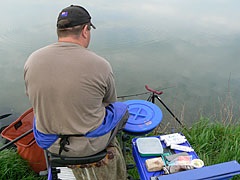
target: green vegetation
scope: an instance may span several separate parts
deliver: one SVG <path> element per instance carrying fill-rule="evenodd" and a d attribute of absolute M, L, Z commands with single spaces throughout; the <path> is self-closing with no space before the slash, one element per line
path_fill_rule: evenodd
<path fill-rule="evenodd" d="M 240 145 L 240 124 L 238 123 L 231 124 L 216 122 L 212 122 L 208 119 L 202 117 L 199 122 L 195 123 L 189 130 L 181 130 L 186 137 L 195 151 L 198 155 L 200 159 L 202 159 L 207 166 L 210 165 L 221 163 L 234 160 L 240 162 L 240 153 L 239 149 Z M 240 175 L 233 178 L 234 179 L 240 179 Z"/>
<path fill-rule="evenodd" d="M 207 119 L 202 118 L 199 122 L 193 125 L 188 131 L 184 130 L 182 131 L 200 158 L 204 161 L 206 165 L 211 165 L 223 162 L 232 160 L 236 160 L 240 163 L 240 153 L 239 149 L 240 145 L 240 124 L 232 124 L 224 125 L 218 122 L 211 122 Z"/>
<path fill-rule="evenodd" d="M 198 155 L 200 159 L 202 159 L 207 166 L 215 164 L 229 161 L 236 160 L 240 163 L 240 153 L 239 149 L 240 141 L 240 124 L 234 123 L 229 124 L 220 122 L 213 122 L 205 118 L 201 118 L 198 122 L 194 124 L 189 128 L 180 130 L 186 137 Z M 27 162 L 22 159 L 15 150 L 4 150 L 0 152 L 0 179 L 5 180 L 25 179 L 24 180 L 46 179 L 46 177 L 39 177 L 33 172 L 29 169 Z M 129 174 L 135 178 L 139 178 L 136 168 L 129 170 Z M 127 163 L 134 163 L 130 152 L 127 155 Z M 232 179 L 240 179 L 240 176 L 236 176 Z M 159 135 L 157 134 L 150 134 L 153 135 Z"/>
<path fill-rule="evenodd" d="M 34 180 L 38 179 L 37 175 L 31 170 L 27 162 L 22 159 L 17 153 L 15 149 L 7 149 L 0 152 L 0 179 L 3 180 L 21 180 Z"/>

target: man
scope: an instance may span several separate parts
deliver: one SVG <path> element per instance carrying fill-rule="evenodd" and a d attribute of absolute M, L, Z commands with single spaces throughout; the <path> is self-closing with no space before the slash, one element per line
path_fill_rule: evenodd
<path fill-rule="evenodd" d="M 26 92 L 33 107 L 35 115 L 34 126 L 34 135 L 39 146 L 50 151 L 50 152 L 67 156 L 83 157 L 95 154 L 106 148 L 111 152 L 111 158 L 105 157 L 99 168 L 89 164 L 88 168 L 75 168 L 73 171 L 77 179 L 122 179 L 126 179 L 126 169 L 124 160 L 120 149 L 115 137 L 117 131 L 123 127 L 128 117 L 128 113 L 126 107 L 123 103 L 116 102 L 117 98 L 113 74 L 110 64 L 103 58 L 88 50 L 87 48 L 90 42 L 91 28 L 96 29 L 91 21 L 91 17 L 87 10 L 80 6 L 71 5 L 60 12 L 57 21 L 57 26 L 58 42 L 39 49 L 30 55 L 24 66 L 24 76 Z M 64 140 L 61 135 L 71 135 Z"/>

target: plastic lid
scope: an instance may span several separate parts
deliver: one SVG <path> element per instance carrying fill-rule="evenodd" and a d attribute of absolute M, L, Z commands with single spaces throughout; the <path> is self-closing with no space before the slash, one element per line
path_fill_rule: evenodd
<path fill-rule="evenodd" d="M 153 137 L 146 137 L 144 138 L 138 138 L 136 141 L 136 145 L 137 143 L 138 150 L 141 156 L 157 156 L 162 154 L 163 152 L 163 148 L 159 138 Z"/>
<path fill-rule="evenodd" d="M 159 125 L 162 119 L 162 112 L 160 108 L 156 105 L 148 101 L 144 100 L 130 100 L 123 102 L 126 103 L 128 106 L 128 110 L 130 115 L 128 120 L 125 126 L 124 131 L 125 131 L 131 134 L 135 134 L 139 135 L 142 134 L 146 134 L 150 132 Z"/>

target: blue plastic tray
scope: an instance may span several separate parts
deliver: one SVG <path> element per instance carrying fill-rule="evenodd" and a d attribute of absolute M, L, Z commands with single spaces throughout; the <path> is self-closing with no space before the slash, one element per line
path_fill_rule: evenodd
<path fill-rule="evenodd" d="M 145 165 L 145 161 L 150 158 L 154 158 L 158 156 L 144 157 L 142 157 L 139 153 L 136 143 L 136 140 L 139 138 L 133 138 L 132 141 L 132 154 L 134 158 L 134 160 L 136 164 L 137 169 L 141 180 L 150 180 L 150 178 L 154 176 L 158 176 L 163 177 L 159 175 L 161 175 L 165 172 L 164 171 L 148 172 L 146 167 Z M 191 152 L 188 152 L 188 154 L 192 156 L 193 159 L 199 159 L 199 158 L 195 151 Z M 181 144 L 182 145 L 189 147 L 191 147 L 191 146 L 187 140 L 186 142 Z M 165 148 L 166 148 L 166 144 L 162 141 L 161 140 L 162 147 Z M 176 154 L 181 152 L 183 151 L 173 150 Z M 156 137 L 160 138 L 160 136 L 154 136 L 152 137 Z M 173 180 L 175 180 L 174 178 Z"/>

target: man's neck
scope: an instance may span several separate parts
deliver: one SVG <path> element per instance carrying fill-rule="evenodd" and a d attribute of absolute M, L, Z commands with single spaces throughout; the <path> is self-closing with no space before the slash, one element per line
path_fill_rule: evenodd
<path fill-rule="evenodd" d="M 58 39 L 58 42 L 65 42 L 77 44 L 83 47 L 84 47 L 84 46 L 81 40 L 80 39 L 76 39 L 71 37 L 62 37 Z"/>

